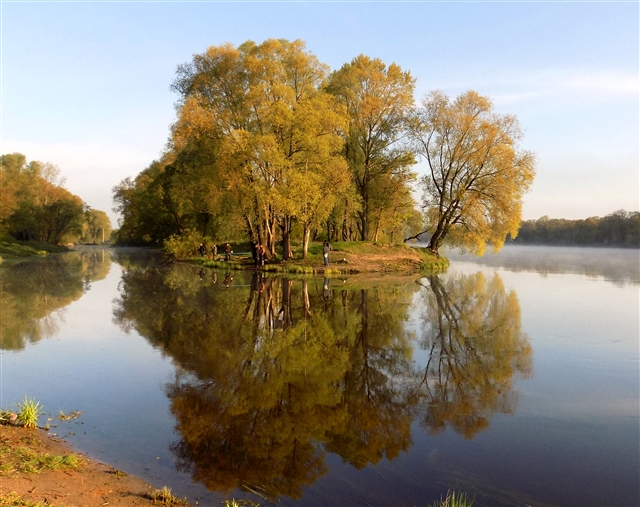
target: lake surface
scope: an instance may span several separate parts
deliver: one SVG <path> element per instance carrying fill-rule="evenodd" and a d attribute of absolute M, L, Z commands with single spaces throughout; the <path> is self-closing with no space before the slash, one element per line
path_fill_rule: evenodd
<path fill-rule="evenodd" d="M 224 498 L 242 498 L 287 506 L 424 506 L 455 488 L 476 497 L 475 505 L 631 506 L 640 504 L 639 311 L 640 262 L 638 250 L 559 248 L 508 246 L 499 254 L 476 258 L 451 252 L 449 272 L 435 276 L 311 278 L 259 277 L 247 272 L 208 271 L 189 265 L 163 265 L 161 258 L 140 250 L 90 248 L 22 263 L 2 265 L 0 406 L 10 408 L 26 395 L 43 402 L 52 430 L 84 453 L 204 505 L 219 505 Z M 83 410 L 80 418 L 61 422 L 55 415 Z"/>

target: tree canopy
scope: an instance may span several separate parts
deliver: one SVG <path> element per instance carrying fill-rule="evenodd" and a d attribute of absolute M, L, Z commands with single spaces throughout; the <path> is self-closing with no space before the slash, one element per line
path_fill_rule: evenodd
<path fill-rule="evenodd" d="M 517 235 L 521 219 L 522 196 L 529 189 L 535 174 L 535 158 L 533 153 L 519 149 L 518 142 L 522 135 L 517 119 L 511 115 L 501 115 L 493 112 L 492 101 L 470 90 L 452 101 L 441 92 L 433 92 L 426 97 L 417 111 L 413 131 L 416 152 L 427 161 L 428 171 L 421 181 L 424 192 L 423 202 L 426 224 L 431 235 L 429 248 L 436 253 L 445 240 L 451 245 L 482 255 L 488 242 L 498 252 L 509 233 L 513 238 Z"/>
<path fill-rule="evenodd" d="M 230 43 L 211 47 L 179 66 L 171 89 L 178 94 L 176 122 L 172 125 L 167 151 L 134 179 L 127 178 L 114 188 L 115 210 L 123 215 L 119 238 L 121 242 L 154 244 L 202 241 L 248 240 L 252 250 L 264 245 L 268 259 L 280 253 L 285 260 L 293 256 L 291 238 L 300 239 L 302 256 L 306 258 L 309 242 L 317 239 L 392 242 L 414 236 L 425 227 L 432 235 L 431 249 L 436 251 L 444 241 L 481 254 L 487 242 L 498 250 L 507 234 L 516 235 L 520 218 L 521 198 L 534 176 L 534 156 L 519 149 L 520 129 L 514 116 L 494 114 L 490 100 L 470 91 L 453 102 L 437 91 L 431 94 L 418 107 L 414 102 L 415 79 L 398 65 L 361 54 L 333 72 L 298 40 L 270 39 L 258 44 L 250 40 L 236 47 Z M 417 175 L 413 167 L 421 157 L 427 161 L 429 174 L 421 180 L 425 193 L 423 218 L 413 195 Z"/>
<path fill-rule="evenodd" d="M 35 161 L 28 162 L 22 153 L 2 154 L 0 167 L 1 171 L 0 232 L 8 233 L 20 240 L 36 240 L 46 243 L 58 244 L 67 241 L 75 241 L 84 236 L 86 232 L 91 232 L 95 243 L 98 230 L 105 230 L 105 238 L 109 237 L 111 230 L 109 219 L 104 212 L 89 209 L 80 198 L 64 188 L 64 181 L 58 168 L 52 164 Z"/>

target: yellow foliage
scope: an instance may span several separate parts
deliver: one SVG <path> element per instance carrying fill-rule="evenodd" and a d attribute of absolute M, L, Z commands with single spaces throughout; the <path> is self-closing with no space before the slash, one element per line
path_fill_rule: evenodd
<path fill-rule="evenodd" d="M 496 252 L 502 247 L 507 236 L 516 237 L 521 219 L 522 197 L 532 184 L 535 173 L 535 155 L 517 148 L 522 133 L 515 116 L 494 114 L 490 99 L 469 90 L 452 102 L 442 92 L 432 92 L 423 101 L 412 129 L 412 134 L 416 150 L 428 162 L 429 172 L 423 178 L 425 217 L 429 229 L 432 233 L 430 248 L 436 252 L 444 241 L 451 245 L 481 255 L 489 243 Z"/>

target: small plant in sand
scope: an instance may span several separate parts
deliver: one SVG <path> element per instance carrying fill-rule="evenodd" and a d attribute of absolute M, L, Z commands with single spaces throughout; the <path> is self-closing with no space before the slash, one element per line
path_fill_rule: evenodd
<path fill-rule="evenodd" d="M 163 488 L 155 491 L 148 495 L 154 504 L 167 505 L 171 506 L 174 505 L 188 505 L 186 499 L 181 499 L 176 497 L 171 493 L 171 489 L 165 486 Z"/>
<path fill-rule="evenodd" d="M 42 415 L 44 414 L 43 406 L 32 398 L 30 399 L 25 396 L 25 399 L 21 402 L 17 404 L 18 409 L 17 418 L 17 422 L 27 428 L 36 428 L 38 419 Z"/>
<path fill-rule="evenodd" d="M 259 507 L 261 506 L 257 503 L 249 500 L 241 500 L 232 499 L 228 500 L 224 500 L 224 506 L 227 507 Z"/>
<path fill-rule="evenodd" d="M 446 497 L 439 500 L 429 505 L 429 507 L 472 507 L 475 499 L 469 499 L 466 493 L 457 493 L 454 491 L 448 491 Z"/>

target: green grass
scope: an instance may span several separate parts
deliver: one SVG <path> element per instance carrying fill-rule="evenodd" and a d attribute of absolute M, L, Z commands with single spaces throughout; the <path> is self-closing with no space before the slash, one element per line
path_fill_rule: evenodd
<path fill-rule="evenodd" d="M 39 453 L 27 447 L 23 447 L 12 450 L 4 446 L 0 448 L 0 456 L 2 464 L 0 467 L 0 475 L 7 476 L 15 473 L 32 474 L 37 474 L 49 470 L 56 470 L 70 468 L 75 469 L 80 466 L 80 458 L 74 454 L 64 456 L 45 453 Z"/>
<path fill-rule="evenodd" d="M 367 256 L 370 264 L 371 258 L 378 254 L 385 257 L 385 272 L 397 272 L 418 271 L 437 272 L 444 271 L 448 268 L 449 262 L 445 257 L 437 257 L 426 249 L 412 248 L 405 244 L 382 244 L 367 242 L 337 242 L 332 244 L 331 266 L 327 268 L 323 267 L 322 242 L 309 243 L 307 259 L 302 259 L 301 243 L 293 241 L 292 246 L 294 257 L 286 262 L 279 259 L 269 262 L 260 268 L 264 272 L 310 275 L 316 274 L 331 275 L 357 274 L 368 270 L 366 266 L 357 264 L 343 263 L 342 258 L 354 255 Z M 187 261 L 200 266 L 230 270 L 241 270 L 254 268 L 253 259 L 249 253 L 242 251 L 242 253 L 234 254 L 231 261 L 213 260 L 206 257 L 193 257 Z M 408 260 L 411 256 L 407 256 L 408 250 L 415 254 L 414 261 Z M 394 253 L 398 253 L 398 262 L 388 261 L 393 258 Z M 234 244 L 234 251 L 238 248 Z"/>
<path fill-rule="evenodd" d="M 25 399 L 21 402 L 16 404 L 18 408 L 17 415 L 17 423 L 27 428 L 36 428 L 38 419 L 42 415 L 44 414 L 43 406 L 34 399 L 30 399 L 25 396 Z"/>
<path fill-rule="evenodd" d="M 54 245 L 33 241 L 24 242 L 16 240 L 7 234 L 2 234 L 0 237 L 0 259 L 4 260 L 16 258 L 20 258 L 38 256 L 45 256 L 51 253 L 57 253 L 69 251 L 69 247 L 58 245 Z"/>

